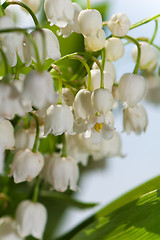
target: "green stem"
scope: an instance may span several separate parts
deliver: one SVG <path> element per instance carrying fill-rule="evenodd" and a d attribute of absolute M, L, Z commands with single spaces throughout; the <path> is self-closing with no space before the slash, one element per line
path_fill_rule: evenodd
<path fill-rule="evenodd" d="M 103 48 L 101 52 L 102 60 L 102 65 L 101 78 L 101 86 L 99 87 L 104 88 L 104 75 L 103 71 L 104 73 L 105 61 L 105 56 L 106 56 L 105 52 L 105 48 Z"/>
<path fill-rule="evenodd" d="M 90 0 L 87 0 L 87 9 L 91 9 L 91 5 Z"/>
<path fill-rule="evenodd" d="M 37 202 L 39 193 L 39 176 L 38 176 L 35 181 L 35 183 L 33 195 L 32 201 L 35 203 Z"/>
<path fill-rule="evenodd" d="M 62 137 L 62 142 L 63 146 L 62 151 L 62 155 L 60 156 L 65 157 L 67 156 L 66 142 L 65 132 L 64 134 L 63 132 Z"/>
<path fill-rule="evenodd" d="M 141 53 L 141 49 L 138 41 L 130 36 L 127 35 L 121 38 L 124 38 L 129 41 L 133 42 L 137 47 L 138 51 L 136 63 L 133 73 L 136 74 L 138 73 L 139 66 Z"/>
<path fill-rule="evenodd" d="M 157 15 L 150 17 L 144 19 L 136 23 L 131 25 L 130 30 L 140 26 L 149 22 L 153 20 L 156 20 L 159 16 L 160 18 L 160 14 L 157 14 Z"/>
<path fill-rule="evenodd" d="M 0 17 L 5 16 L 5 12 L 0 2 Z"/>
<path fill-rule="evenodd" d="M 5 54 L 3 50 L 0 48 L 1 55 L 4 63 L 5 70 L 5 74 L 8 74 L 9 72 L 7 59 Z"/>
<path fill-rule="evenodd" d="M 36 27 L 39 28 L 40 26 L 40 25 L 37 18 L 33 12 L 28 6 L 23 3 L 18 1 L 14 1 L 10 2 L 5 1 L 2 5 L 3 9 L 5 9 L 10 5 L 18 5 L 26 9 L 29 13 L 33 19 L 34 22 Z"/>
<path fill-rule="evenodd" d="M 35 152 L 33 153 L 37 152 L 38 145 L 39 139 L 39 120 L 37 116 L 31 112 L 29 114 L 35 119 L 36 125 L 36 134 L 35 141 L 33 147 L 32 152 Z"/>
<path fill-rule="evenodd" d="M 154 40 L 157 33 L 158 27 L 158 22 L 159 21 L 155 20 L 155 29 L 152 39 L 148 42 L 151 44 L 152 44 Z"/>

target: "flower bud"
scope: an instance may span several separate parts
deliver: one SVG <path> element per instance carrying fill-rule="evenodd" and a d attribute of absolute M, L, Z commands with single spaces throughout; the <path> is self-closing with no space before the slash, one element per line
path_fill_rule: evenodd
<path fill-rule="evenodd" d="M 119 13 L 112 15 L 112 16 L 108 22 L 107 25 L 112 34 L 112 35 L 116 36 L 121 37 L 125 36 L 127 34 L 131 24 L 130 21 L 125 13 Z"/>
<path fill-rule="evenodd" d="M 44 3 L 44 10 L 47 18 L 50 23 L 50 25 L 54 25 L 54 24 L 59 27 L 66 27 L 69 22 L 73 20 L 74 14 L 74 9 L 71 0 L 45 0 Z"/>
<path fill-rule="evenodd" d="M 74 95 L 70 89 L 68 88 L 62 88 L 62 100 L 64 100 L 64 103 L 68 105 L 68 106 L 72 106 L 73 104 L 74 99 Z"/>
<path fill-rule="evenodd" d="M 0 220 L 0 239 L 3 240 L 24 240 L 19 236 L 16 226 L 17 228 L 16 223 L 11 217 L 7 216 L 3 217 L 1 217 Z"/>
<path fill-rule="evenodd" d="M 152 71 L 155 69 L 158 63 L 158 55 L 156 49 L 150 44 L 146 42 L 141 42 L 139 43 L 140 45 L 141 50 L 140 61 L 139 66 L 141 70 L 146 70 L 151 72 Z M 132 55 L 135 62 L 136 62 L 137 58 L 137 47 L 136 45 L 133 49 Z"/>
<path fill-rule="evenodd" d="M 123 114 L 123 121 L 124 131 L 125 131 L 129 134 L 133 131 L 138 135 L 143 131 L 145 131 L 147 127 L 148 123 L 148 119 L 147 114 L 144 108 L 141 104 L 139 104 L 132 108 L 128 108 L 124 109 Z"/>
<path fill-rule="evenodd" d="M 93 51 L 93 52 L 101 50 L 104 46 L 105 42 L 105 31 L 104 33 L 103 29 L 100 29 L 97 33 L 97 34 L 89 36 L 90 37 L 85 37 L 84 41 L 86 49 L 89 51 Z"/>
<path fill-rule="evenodd" d="M 56 136 L 61 134 L 67 131 L 69 133 L 73 133 L 73 126 L 74 118 L 72 113 L 70 109 L 67 105 L 59 105 L 55 106 L 51 105 L 48 109 L 45 121 L 44 130 L 44 134 L 47 135 L 51 132 Z"/>
<path fill-rule="evenodd" d="M 101 78 L 101 74 L 99 69 L 94 69 L 92 70 L 91 71 L 91 91 L 95 90 L 96 89 L 100 88 Z M 108 91 L 112 91 L 113 81 L 113 80 L 110 74 L 105 71 L 103 72 L 104 76 L 104 88 L 110 90 Z M 87 74 L 86 81 L 86 85 L 88 82 L 88 76 Z"/>
<path fill-rule="evenodd" d="M 140 102 L 144 95 L 146 90 L 146 83 L 144 77 L 139 75 L 130 73 L 125 73 L 121 78 L 119 82 L 118 91 L 119 99 L 121 102 L 123 104 L 128 107 L 133 107 L 139 102 Z"/>
<path fill-rule="evenodd" d="M 21 2 L 28 6 L 35 14 L 39 9 L 41 5 L 41 0 L 21 0 Z"/>
<path fill-rule="evenodd" d="M 54 156 L 50 156 L 50 158 L 48 162 L 46 170 L 47 176 L 47 181 L 53 186 L 51 187 L 57 191 L 62 192 L 67 191 L 68 187 L 73 191 L 77 191 L 78 190 L 77 183 L 79 176 L 79 170 L 77 164 L 74 159 L 73 159 L 70 157 L 61 157 L 57 155 L 52 155 Z"/>
<path fill-rule="evenodd" d="M 15 134 L 15 146 L 16 150 L 25 149 L 27 148 L 32 149 L 33 147 L 36 135 L 36 132 L 34 130 L 30 129 L 27 129 L 21 128 L 17 130 Z"/>
<path fill-rule="evenodd" d="M 29 200 L 25 200 L 25 201 L 20 202 L 16 210 L 16 221 L 18 226 L 17 227 L 19 233 L 21 237 L 25 237 L 31 235 L 37 239 L 42 239 L 43 235 L 43 234 L 47 220 L 47 211 L 45 207 L 45 206 L 40 203 L 37 202 L 35 203 Z"/>
<path fill-rule="evenodd" d="M 124 54 L 124 50 L 123 41 L 122 43 L 121 39 L 113 37 L 108 39 L 105 42 L 106 58 L 110 61 L 115 61 L 122 57 Z"/>
<path fill-rule="evenodd" d="M 113 103 L 113 98 L 111 92 L 106 89 L 98 88 L 100 89 L 97 89 L 92 92 L 91 101 L 94 111 L 99 113 L 100 114 L 105 114 L 109 111 L 111 110 Z"/>
<path fill-rule="evenodd" d="M 26 181 L 33 181 L 31 180 L 38 176 L 41 171 L 43 167 L 44 163 L 43 155 L 39 152 L 33 153 L 30 149 L 26 149 L 24 150 L 19 150 L 15 155 L 12 163 L 10 166 L 11 170 L 9 175 L 10 177 L 13 176 L 15 184 L 16 183 L 18 183 Z"/>
<path fill-rule="evenodd" d="M 11 123 L 9 123 L 11 122 L 5 119 L 1 118 L 0 119 L 0 145 L 4 147 L 6 149 L 12 149 L 15 145 L 14 130 L 14 129 Z"/>
<path fill-rule="evenodd" d="M 102 17 L 99 11 L 98 11 L 94 9 L 86 9 L 82 11 L 81 11 L 78 17 L 79 26 L 82 34 L 86 37 L 88 37 L 92 35 L 96 35 L 98 31 L 102 28 Z"/>

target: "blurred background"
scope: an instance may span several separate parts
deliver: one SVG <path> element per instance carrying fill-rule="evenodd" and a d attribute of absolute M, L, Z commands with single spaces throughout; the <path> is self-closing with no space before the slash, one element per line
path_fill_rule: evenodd
<path fill-rule="evenodd" d="M 160 142 L 159 138 L 160 130 L 160 103 L 154 104 L 153 102 L 144 100 L 143 104 L 146 108 L 149 120 L 149 124 L 146 132 L 138 136 L 133 133 L 129 135 L 122 132 L 123 128 L 122 123 L 122 108 L 114 112 L 116 130 L 121 133 L 122 143 L 122 152 L 125 156 L 124 158 L 116 157 L 99 162 L 90 162 L 87 168 L 81 167 L 81 177 L 79 183 L 80 190 L 74 194 L 75 198 L 84 202 L 96 202 L 100 204 L 96 207 L 89 210 L 78 210 L 74 208 L 67 208 L 63 215 L 63 219 L 59 223 L 55 233 L 55 236 L 68 231 L 75 226 L 101 208 L 123 194 L 144 182 L 160 174 Z M 123 12 L 127 14 L 132 24 L 137 22 L 147 17 L 160 13 L 160 1 L 155 0 L 149 1 L 151 0 L 111 0 L 102 1 L 91 0 L 91 4 L 92 8 L 101 6 L 103 10 L 106 5 L 105 20 L 108 20 L 114 13 Z M 118 82 L 123 73 L 132 72 L 135 64 L 132 59 L 132 44 L 125 45 L 125 53 L 123 57 L 114 64 L 116 69 L 117 78 Z M 130 31 L 128 35 L 135 37 L 146 37 L 151 38 L 154 31 L 155 25 L 154 21 Z M 29 15 L 16 6 L 7 8 L 15 12 L 17 20 L 17 25 L 21 27 L 26 27 L 34 25 Z M 160 46 L 160 33 L 159 29 L 154 43 Z M 76 1 L 83 7 L 85 7 L 87 1 Z M 110 35 L 109 30 L 105 35 Z"/>

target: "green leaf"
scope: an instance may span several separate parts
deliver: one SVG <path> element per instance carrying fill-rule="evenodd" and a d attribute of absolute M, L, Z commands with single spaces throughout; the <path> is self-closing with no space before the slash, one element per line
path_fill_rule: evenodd
<path fill-rule="evenodd" d="M 154 240 L 160 239 L 160 190 L 155 190 L 138 198 L 138 199 L 134 200 L 106 216 L 100 218 L 95 221 L 87 227 L 85 228 L 72 238 L 72 240 L 98 240 L 96 239 L 105 240 L 112 240 L 116 239 L 121 240 L 140 240 L 138 239 L 150 240 L 150 239 Z"/>

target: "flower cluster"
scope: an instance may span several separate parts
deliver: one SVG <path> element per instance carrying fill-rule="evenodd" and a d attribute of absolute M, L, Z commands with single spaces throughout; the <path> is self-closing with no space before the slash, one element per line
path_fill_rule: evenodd
<path fill-rule="evenodd" d="M 56 33 L 48 28 L 41 28 L 36 17 L 33 12 L 37 12 L 40 6 L 40 1 L 24 1 L 17 3 L 30 12 L 36 25 L 33 31 L 17 28 L 13 20 L 4 11 L 12 2 L 1 5 L 4 12 L 0 18 L 0 47 L 1 61 L 4 67 L 4 72 L 1 77 L 0 84 L 0 174 L 13 177 L 14 183 L 31 182 L 32 190 L 32 200 L 24 200 L 19 203 L 15 212 L 15 220 L 9 216 L 0 217 L 0 239 L 11 239 L 19 240 L 31 235 L 38 239 L 42 239 L 43 234 L 47 219 L 47 211 L 44 205 L 37 203 L 39 183 L 44 182 L 49 189 L 63 192 L 69 189 L 73 191 L 79 190 L 77 184 L 79 177 L 79 164 L 87 165 L 91 154 L 94 160 L 116 156 L 123 156 L 121 148 L 121 138 L 114 123 L 114 113 L 119 104 L 123 105 L 123 129 L 128 135 L 132 132 L 139 134 L 146 130 L 148 123 L 147 113 L 140 101 L 144 98 L 146 91 L 146 76 L 153 73 L 158 63 L 158 53 L 151 41 L 139 41 L 127 35 L 129 30 L 133 28 L 126 14 L 122 13 L 115 14 L 107 21 L 103 23 L 101 14 L 98 10 L 89 8 L 83 10 L 78 4 L 68 0 L 44 0 L 44 10 L 47 19 L 51 26 L 55 25 L 59 28 Z M 65 39 L 73 32 L 83 35 L 85 48 L 85 52 L 73 53 L 61 57 L 60 45 L 57 35 L 62 35 Z M 122 57 L 125 53 L 124 40 L 126 44 L 134 43 L 133 58 L 135 65 L 133 72 L 124 73 L 119 81 L 116 76 L 116 70 L 113 63 Z M 63 66 L 63 60 L 77 60 L 81 63 L 75 73 L 72 69 Z M 103 27 L 106 25 L 111 33 L 107 38 Z M 44 151 L 43 142 L 47 143 Z M 142 70 L 141 75 L 138 69 Z M 9 168 L 9 173 L 5 170 Z"/>

